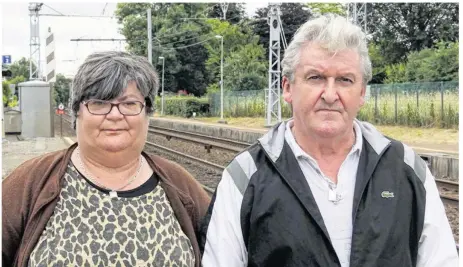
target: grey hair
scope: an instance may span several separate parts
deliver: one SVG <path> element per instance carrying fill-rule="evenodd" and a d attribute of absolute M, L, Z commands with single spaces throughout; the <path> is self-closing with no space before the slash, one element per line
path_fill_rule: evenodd
<path fill-rule="evenodd" d="M 326 14 L 315 19 L 305 22 L 296 32 L 291 42 L 286 49 L 282 63 L 282 75 L 287 77 L 293 83 L 295 69 L 299 62 L 301 48 L 311 42 L 315 42 L 330 52 L 335 53 L 344 49 L 355 49 L 360 57 L 361 63 L 363 70 L 363 81 L 365 85 L 372 79 L 372 67 L 370 58 L 368 53 L 368 49 L 366 37 L 361 28 L 348 21 L 345 17 L 333 14 Z"/>
<path fill-rule="evenodd" d="M 97 52 L 88 56 L 78 70 L 74 78 L 72 86 L 72 109 L 74 120 L 74 130 L 76 127 L 76 118 L 81 102 L 90 99 L 111 100 L 123 95 L 125 89 L 131 81 L 135 82 L 138 89 L 145 100 L 145 112 L 148 116 L 154 112 L 154 101 L 158 90 L 159 84 L 158 75 L 153 67 L 146 58 L 125 52 L 115 51 L 107 51 L 105 52 Z"/>

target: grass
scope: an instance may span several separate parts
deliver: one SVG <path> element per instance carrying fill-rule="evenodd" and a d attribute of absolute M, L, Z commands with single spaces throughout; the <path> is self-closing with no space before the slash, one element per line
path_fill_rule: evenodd
<path fill-rule="evenodd" d="M 375 112 L 375 98 L 371 97 L 365 104 L 360 111 L 358 115 L 359 119 L 382 125 L 402 125 L 414 127 L 423 127 L 432 128 L 436 127 L 458 129 L 459 103 L 459 96 L 458 92 L 448 90 L 443 94 L 444 106 L 441 105 L 441 94 L 437 91 L 420 93 L 417 101 L 416 93 L 403 91 L 397 92 L 397 102 L 394 92 L 384 92 L 379 95 L 377 99 L 377 112 Z M 262 92 L 258 93 L 252 91 L 248 92 L 228 92 L 224 99 L 224 116 L 229 117 L 259 117 L 265 114 L 265 107 L 264 96 Z M 219 95 L 214 94 L 210 96 L 210 113 L 214 116 L 218 116 L 220 111 L 220 103 Z M 291 116 L 290 107 L 282 99 L 281 110 L 283 118 Z"/>
<path fill-rule="evenodd" d="M 402 126 L 393 126 L 375 125 L 376 128 L 385 135 L 398 140 L 402 141 L 406 143 L 444 145 L 453 146 L 457 147 L 458 143 L 458 137 L 459 133 L 458 129 L 427 128 L 422 128 Z M 241 118 L 225 118 L 228 125 L 232 126 L 248 128 L 267 129 L 265 126 L 265 118 L 257 118 L 243 117 Z M 199 117 L 194 119 L 194 120 L 209 123 L 216 123 L 221 118 L 217 117 Z M 165 116 L 162 118 L 168 118 L 192 121 L 192 120 L 174 116 Z M 159 115 L 155 113 L 155 117 L 159 117 Z"/>

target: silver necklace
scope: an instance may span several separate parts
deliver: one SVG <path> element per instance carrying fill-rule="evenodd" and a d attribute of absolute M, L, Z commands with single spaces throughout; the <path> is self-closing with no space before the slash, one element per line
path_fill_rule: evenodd
<path fill-rule="evenodd" d="M 112 197 L 118 197 L 117 191 L 119 191 L 128 186 L 136 179 L 139 173 L 144 162 L 143 156 L 140 155 L 140 161 L 138 169 L 135 175 L 129 179 L 127 183 L 120 187 L 115 189 L 111 189 L 97 182 L 93 177 L 89 171 L 87 171 L 85 167 L 82 159 L 80 155 L 80 151 L 79 147 L 75 150 L 77 150 L 77 156 L 79 160 L 80 166 L 86 175 L 86 176 L 90 181 L 98 186 L 103 188 L 107 190 L 109 190 L 109 196 Z"/>

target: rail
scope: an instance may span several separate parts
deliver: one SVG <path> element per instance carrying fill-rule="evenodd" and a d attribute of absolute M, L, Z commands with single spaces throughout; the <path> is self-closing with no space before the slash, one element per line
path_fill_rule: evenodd
<path fill-rule="evenodd" d="M 222 172 L 226 167 L 207 161 L 203 160 L 175 150 L 162 146 L 150 142 L 146 142 L 147 145 L 154 147 L 178 156 L 183 157 L 194 162 L 199 163 L 208 167 L 212 168 L 218 172 Z M 459 203 L 459 199 L 448 195 L 440 194 L 440 196 L 443 202 L 455 207 L 458 207 Z M 436 183 L 440 185 L 445 185 L 447 188 L 458 189 L 458 183 L 444 180 L 436 179 Z M 207 187 L 203 185 L 207 192 L 213 193 L 214 189 Z"/>
<path fill-rule="evenodd" d="M 456 191 L 459 190 L 459 183 L 457 182 L 446 180 L 439 179 L 435 179 L 436 184 L 441 187 L 447 188 L 448 190 L 452 190 Z"/>
<path fill-rule="evenodd" d="M 197 143 L 203 144 L 208 151 L 214 147 L 220 149 L 227 150 L 233 152 L 239 152 L 253 144 L 244 142 L 211 136 L 198 133 L 182 131 L 167 128 L 156 126 L 149 126 L 149 132 L 165 136 L 169 141 L 172 137 L 180 140 L 189 141 Z M 458 158 L 459 153 L 455 151 L 432 149 L 415 146 L 411 146 L 425 161 L 428 160 L 428 155 L 420 155 L 423 153 L 429 154 L 435 153 L 449 155 Z"/>
<path fill-rule="evenodd" d="M 151 133 L 165 136 L 169 141 L 172 137 L 180 140 L 197 143 L 198 144 L 204 145 L 205 149 L 209 152 L 213 147 L 235 153 L 239 153 L 244 149 L 251 145 L 251 144 L 243 142 L 205 135 L 191 132 L 187 132 L 176 130 L 160 127 L 154 126 L 150 126 L 148 131 Z"/>
<path fill-rule="evenodd" d="M 147 141 L 145 144 L 149 146 L 154 147 L 156 148 L 175 155 L 183 157 L 195 162 L 205 165 L 214 169 L 217 171 L 223 171 L 224 167 L 201 159 L 190 156 L 190 155 L 179 152 L 163 146 L 152 143 Z M 213 189 L 202 184 L 201 184 L 204 189 L 208 192 L 212 194 L 214 193 L 214 189 Z"/>
<path fill-rule="evenodd" d="M 203 145 L 209 153 L 212 148 L 216 148 L 236 153 L 240 152 L 251 144 L 243 142 L 221 138 L 190 132 L 176 130 L 155 126 L 149 126 L 149 133 L 161 135 L 165 136 L 169 140 L 172 138 Z M 223 171 L 226 167 L 191 156 L 151 142 L 146 142 L 147 145 L 184 158 L 211 168 L 219 172 Z M 436 179 L 436 184 L 440 187 L 455 191 L 459 190 L 459 183 L 451 181 L 439 179 Z M 441 194 L 441 198 L 443 202 L 453 206 L 458 206 L 459 203 L 459 199 L 453 196 Z M 213 193 L 214 189 L 207 187 L 203 185 L 206 191 Z M 64 117 L 70 117 L 67 113 L 63 118 L 66 122 L 71 123 L 71 121 Z"/>

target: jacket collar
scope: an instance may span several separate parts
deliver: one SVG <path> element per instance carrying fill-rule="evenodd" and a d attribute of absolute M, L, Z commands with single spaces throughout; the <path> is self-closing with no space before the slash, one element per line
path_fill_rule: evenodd
<path fill-rule="evenodd" d="M 287 124 L 291 120 L 287 120 L 276 125 L 266 134 L 258 140 L 260 144 L 273 164 L 280 176 L 299 200 L 303 207 L 314 220 L 324 234 L 325 238 L 330 241 L 330 238 L 318 207 L 310 188 L 306 181 L 303 173 L 296 159 L 296 154 L 285 139 L 285 133 L 287 129 Z M 361 145 L 360 152 L 359 167 L 357 173 L 353 205 L 353 220 L 355 220 L 356 213 L 363 193 L 380 158 L 381 153 L 389 146 L 390 140 L 385 137 L 370 124 L 368 123 L 355 120 L 356 130 L 360 130 L 361 135 L 356 138 L 362 138 L 361 142 L 356 141 L 356 145 Z"/>
<path fill-rule="evenodd" d="M 285 140 L 285 133 L 287 128 L 287 124 L 293 120 L 292 118 L 277 124 L 273 127 L 264 135 L 258 139 L 259 142 L 273 162 L 276 162 L 281 155 L 283 148 Z M 372 124 L 355 119 L 353 123 L 359 127 L 355 129 L 360 131 L 361 135 L 368 144 L 373 148 L 377 155 L 380 155 L 385 148 L 389 145 L 391 141 L 378 131 Z M 359 147 L 360 149 L 364 146 L 360 143 Z M 360 138 L 357 134 L 357 139 Z"/>

